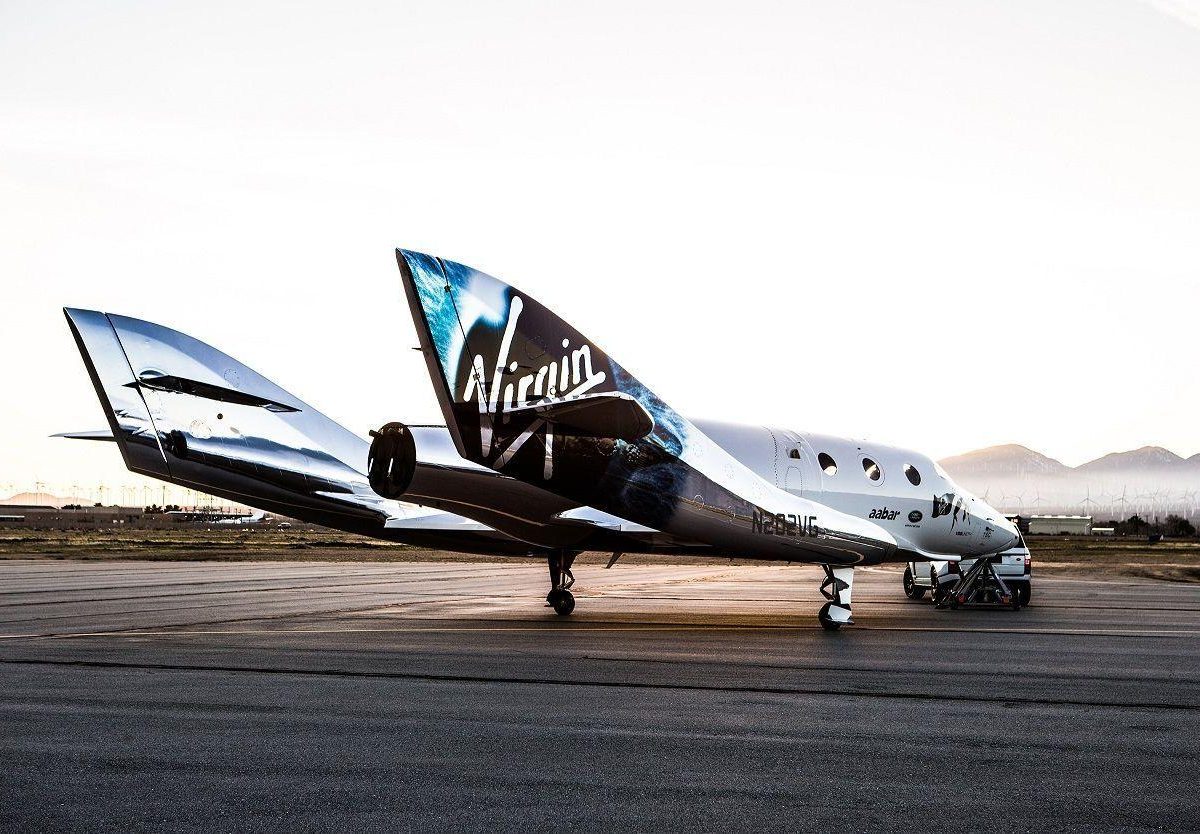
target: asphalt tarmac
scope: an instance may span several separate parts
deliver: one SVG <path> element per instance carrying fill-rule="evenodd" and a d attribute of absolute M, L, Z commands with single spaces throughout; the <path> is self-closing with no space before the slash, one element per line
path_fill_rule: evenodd
<path fill-rule="evenodd" d="M 817 624 L 819 570 L 801 567 L 580 567 L 575 614 L 564 620 L 543 606 L 545 569 L 532 564 L 172 563 L 0 561 L 0 827 L 4 830 L 611 829 L 1197 830 L 1200 822 L 1200 586 L 1136 580 L 1036 579 L 1032 606 L 1024 610 L 941 611 L 903 598 L 895 569 L 860 569 L 854 592 L 854 627 L 827 634 Z"/>

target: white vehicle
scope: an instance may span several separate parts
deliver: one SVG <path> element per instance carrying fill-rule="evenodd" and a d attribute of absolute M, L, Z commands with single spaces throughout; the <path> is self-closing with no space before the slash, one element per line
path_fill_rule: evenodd
<path fill-rule="evenodd" d="M 928 591 L 936 603 L 965 574 L 970 570 L 977 560 L 973 558 L 965 558 L 957 561 L 945 561 L 937 560 L 926 562 L 909 561 L 904 569 L 903 580 L 904 593 L 911 599 L 920 601 Z M 1013 546 L 994 557 L 993 570 L 1015 594 L 1019 605 L 1023 607 L 1028 604 L 1031 597 L 1031 555 L 1023 536 L 1019 535 L 1017 542 Z"/>

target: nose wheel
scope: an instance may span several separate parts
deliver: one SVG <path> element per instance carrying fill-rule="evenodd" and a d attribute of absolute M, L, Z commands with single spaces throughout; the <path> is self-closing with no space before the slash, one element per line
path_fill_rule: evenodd
<path fill-rule="evenodd" d="M 823 605 L 818 614 L 818 619 L 821 625 L 825 630 L 834 631 L 840 629 L 842 622 L 833 619 L 829 614 L 833 604 L 828 602 Z"/>
<path fill-rule="evenodd" d="M 575 599 L 569 588 L 573 585 L 575 580 L 571 569 L 576 553 L 559 549 L 548 553 L 547 559 L 550 576 L 551 588 L 546 598 L 546 602 L 559 616 L 566 616 L 571 614 L 575 607 Z"/>

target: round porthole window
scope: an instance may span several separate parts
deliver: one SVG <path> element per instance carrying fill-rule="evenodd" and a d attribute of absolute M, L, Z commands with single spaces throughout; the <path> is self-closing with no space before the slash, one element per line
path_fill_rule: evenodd
<path fill-rule="evenodd" d="M 865 457 L 862 460 L 863 470 L 869 480 L 873 482 L 878 482 L 882 477 L 882 471 L 876 462 L 869 458 Z"/>
<path fill-rule="evenodd" d="M 920 473 L 916 468 L 909 464 L 905 464 L 903 468 L 905 476 L 912 485 L 919 486 L 922 480 Z"/>
<path fill-rule="evenodd" d="M 818 456 L 818 462 L 824 474 L 831 476 L 835 475 L 837 471 L 837 463 L 828 453 L 822 452 Z"/>

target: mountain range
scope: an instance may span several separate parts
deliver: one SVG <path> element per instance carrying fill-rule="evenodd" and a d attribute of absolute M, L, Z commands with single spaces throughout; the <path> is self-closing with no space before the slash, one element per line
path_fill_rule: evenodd
<path fill-rule="evenodd" d="M 64 506 L 77 504 L 83 506 L 91 506 L 94 502 L 90 499 L 57 496 L 46 492 L 37 493 L 29 492 L 22 492 L 0 500 L 0 505 L 42 506 L 60 508 Z"/>
<path fill-rule="evenodd" d="M 1200 489 L 1200 454 L 1185 458 L 1163 447 L 1147 446 L 1132 450 L 1111 453 L 1074 467 L 1021 445 L 1006 444 L 986 448 L 943 459 L 939 463 L 954 479 L 1002 510 L 1013 512 L 1069 512 L 1094 515 L 1163 514 L 1174 512 L 1190 516 L 1197 514 Z"/>

